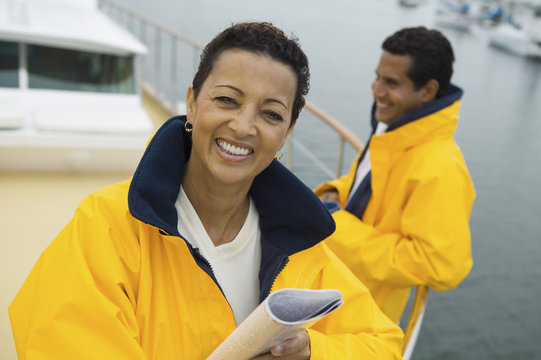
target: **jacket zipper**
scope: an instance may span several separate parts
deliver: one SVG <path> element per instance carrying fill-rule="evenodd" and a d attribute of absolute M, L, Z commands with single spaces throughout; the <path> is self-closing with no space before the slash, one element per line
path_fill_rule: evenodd
<path fill-rule="evenodd" d="M 289 257 L 287 256 L 285 256 L 281 262 L 279 267 L 278 268 L 275 273 L 272 281 L 270 285 L 265 291 L 265 296 L 261 298 L 263 299 L 267 298 L 270 294 L 274 285 L 275 282 L 278 276 L 283 270 L 289 261 Z"/>
<path fill-rule="evenodd" d="M 190 252 L 195 260 L 197 264 L 204 272 L 208 274 L 217 286 L 226 300 L 227 302 L 227 299 L 223 290 L 217 280 L 213 269 L 209 261 L 200 253 L 199 249 L 194 247 L 186 240 L 181 236 L 176 236 L 186 243 Z M 160 234 L 168 236 L 172 236 L 162 229 L 159 229 Z"/>
<path fill-rule="evenodd" d="M 190 243 L 180 236 L 180 240 L 181 239 L 186 242 L 191 253 L 199 267 L 209 275 L 214 282 L 218 287 L 224 297 L 224 298 L 229 305 L 231 307 L 223 290 L 217 280 L 213 269 L 210 263 L 200 252 L 198 248 L 193 247 Z M 277 269 L 274 274 L 270 287 L 266 288 L 264 294 L 266 295 L 261 299 L 264 299 L 269 296 L 271 292 L 275 282 L 278 276 L 283 270 L 289 261 L 289 257 L 285 255 L 282 260 L 279 267 Z M 169 235 L 167 232 L 160 228 L 160 233 L 165 235 Z"/>
<path fill-rule="evenodd" d="M 218 287 L 226 300 L 227 302 L 227 299 L 220 285 L 217 280 L 213 269 L 210 263 L 200 252 L 198 248 L 194 248 L 190 246 L 191 248 L 192 255 L 193 255 L 196 262 L 200 268 L 208 274 Z"/>

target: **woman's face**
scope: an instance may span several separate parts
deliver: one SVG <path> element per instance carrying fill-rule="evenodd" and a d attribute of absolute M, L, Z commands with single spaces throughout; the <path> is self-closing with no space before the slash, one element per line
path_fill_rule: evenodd
<path fill-rule="evenodd" d="M 206 179 L 230 185 L 235 184 L 250 185 L 255 176 L 268 166 L 284 143 L 286 138 L 291 131 L 291 113 L 296 92 L 297 82 L 295 74 L 289 66 L 265 56 L 244 50 L 232 49 L 223 52 L 216 60 L 212 70 L 202 86 L 196 100 L 192 87 L 187 92 L 187 109 L 188 119 L 193 125 L 192 139 L 193 143 L 190 159 L 190 169 Z"/>

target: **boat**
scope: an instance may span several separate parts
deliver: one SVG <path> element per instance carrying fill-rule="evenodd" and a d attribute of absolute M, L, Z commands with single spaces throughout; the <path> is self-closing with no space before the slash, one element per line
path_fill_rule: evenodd
<path fill-rule="evenodd" d="M 469 3 L 463 2 L 456 2 L 447 0 L 445 1 L 441 1 L 436 8 L 435 15 L 435 23 L 440 26 L 450 28 L 461 31 L 470 31 L 471 25 L 475 22 L 475 18 L 472 14 Z"/>
<path fill-rule="evenodd" d="M 147 48 L 137 39 L 98 10 L 97 0 L 11 0 L 0 2 L 0 104 L 0 171 L 125 171 L 134 169 L 153 130 L 153 123 L 143 108 L 136 75 L 138 70 L 138 58 L 147 52 Z"/>
<path fill-rule="evenodd" d="M 482 25 L 486 25 L 491 26 L 496 25 L 501 22 L 504 16 L 504 12 L 502 7 L 501 5 L 497 5 L 497 6 L 487 8 L 482 15 L 480 21 Z"/>
<path fill-rule="evenodd" d="M 490 30 L 488 40 L 490 45 L 516 55 L 526 57 L 537 58 L 541 58 L 541 2 L 537 4 L 527 1 L 517 1 L 506 4 L 501 12 L 500 21 Z"/>
<path fill-rule="evenodd" d="M 520 56 L 536 58 L 541 58 L 541 31 L 532 31 L 518 25 L 506 22 L 499 25 L 491 31 L 489 38 L 489 44 L 494 47 L 499 48 Z"/>
<path fill-rule="evenodd" d="M 420 5 L 422 1 L 423 0 L 399 0 L 399 4 L 402 6 L 407 7 L 416 7 Z"/>

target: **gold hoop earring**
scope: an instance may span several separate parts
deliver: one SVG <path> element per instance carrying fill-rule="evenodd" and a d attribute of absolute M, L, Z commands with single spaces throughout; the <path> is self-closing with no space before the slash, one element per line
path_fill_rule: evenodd
<path fill-rule="evenodd" d="M 185 132 L 190 133 L 193 131 L 193 125 L 188 121 L 186 121 L 184 127 Z"/>
<path fill-rule="evenodd" d="M 281 160 L 284 154 L 282 149 L 280 149 L 279 152 L 280 153 L 276 155 L 275 158 L 277 160 Z"/>

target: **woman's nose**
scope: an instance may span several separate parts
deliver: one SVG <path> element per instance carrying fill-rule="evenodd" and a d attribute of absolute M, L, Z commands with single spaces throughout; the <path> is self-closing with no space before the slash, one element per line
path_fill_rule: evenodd
<path fill-rule="evenodd" d="M 242 107 L 234 116 L 232 120 L 229 123 L 229 127 L 240 137 L 248 136 L 256 134 L 256 129 L 255 125 L 256 119 L 257 114 L 255 110 L 248 107 Z"/>

